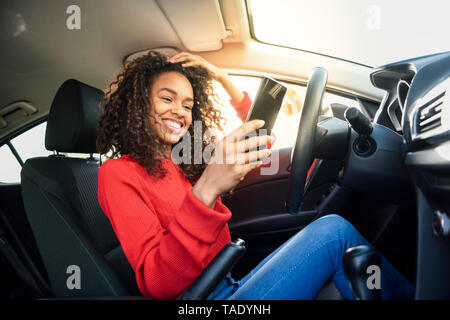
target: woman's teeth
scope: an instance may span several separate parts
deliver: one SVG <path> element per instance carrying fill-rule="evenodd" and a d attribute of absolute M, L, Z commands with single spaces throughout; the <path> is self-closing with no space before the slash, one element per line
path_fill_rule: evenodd
<path fill-rule="evenodd" d="M 178 123 L 173 121 L 167 120 L 165 120 L 165 123 L 171 127 L 178 129 L 182 128 L 181 127 L 181 124 Z"/>

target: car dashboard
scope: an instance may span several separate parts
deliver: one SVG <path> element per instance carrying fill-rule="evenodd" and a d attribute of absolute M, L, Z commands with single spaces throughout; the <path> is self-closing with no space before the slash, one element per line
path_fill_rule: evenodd
<path fill-rule="evenodd" d="M 418 218 L 417 250 L 416 299 L 450 299 L 450 293 L 450 231 L 450 52 L 447 52 L 398 62 L 376 68 L 371 74 L 372 84 L 386 92 L 373 122 L 386 125 L 403 136 L 405 147 L 404 160 L 416 192 L 417 217 L 411 213 L 411 218 Z"/>

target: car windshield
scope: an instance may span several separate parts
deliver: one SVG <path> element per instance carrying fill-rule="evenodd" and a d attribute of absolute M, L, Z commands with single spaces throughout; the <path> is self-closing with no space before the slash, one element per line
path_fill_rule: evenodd
<path fill-rule="evenodd" d="M 396 61 L 429 54 L 450 50 L 450 38 L 447 34 L 450 30 L 450 20 L 447 15 L 450 10 L 450 1 L 446 0 L 338 0 L 282 0 L 278 1 L 268 0 L 247 0 L 254 37 L 262 42 L 294 48 L 331 56 L 369 66 L 377 66 Z"/>

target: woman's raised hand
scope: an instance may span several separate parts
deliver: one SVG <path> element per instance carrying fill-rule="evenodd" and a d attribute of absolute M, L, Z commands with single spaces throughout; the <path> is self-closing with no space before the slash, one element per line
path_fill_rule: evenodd
<path fill-rule="evenodd" d="M 241 139 L 250 133 L 260 128 L 264 125 L 264 121 L 260 120 L 254 120 L 245 123 L 222 140 L 216 144 L 211 161 L 193 188 L 193 192 L 201 202 L 212 208 L 216 201 L 217 197 L 231 189 L 244 179 L 245 175 L 262 164 L 261 159 L 270 155 L 270 150 L 266 149 L 257 150 L 262 146 L 266 146 L 269 142 L 273 144 L 274 137 L 268 135 L 258 136 L 252 136 L 246 139 Z"/>
<path fill-rule="evenodd" d="M 196 55 L 190 54 L 185 52 L 181 52 L 169 58 L 169 62 L 174 63 L 182 63 L 182 67 L 187 67 L 198 66 L 202 67 L 208 71 L 212 77 L 214 79 L 220 82 L 223 78 L 228 75 L 221 69 L 210 63 L 201 57 Z"/>
<path fill-rule="evenodd" d="M 243 92 L 233 84 L 226 72 L 207 61 L 202 57 L 184 52 L 181 52 L 169 58 L 169 63 L 182 63 L 182 67 L 186 67 L 199 66 L 207 70 L 213 79 L 219 82 L 228 94 L 232 101 L 240 102 L 244 97 Z"/>

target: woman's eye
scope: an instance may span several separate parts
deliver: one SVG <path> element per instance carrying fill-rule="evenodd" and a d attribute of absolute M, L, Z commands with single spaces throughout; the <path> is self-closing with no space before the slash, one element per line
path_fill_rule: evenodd
<path fill-rule="evenodd" d="M 172 99 L 169 97 L 162 97 L 162 101 L 163 100 L 167 102 L 172 102 Z"/>
<path fill-rule="evenodd" d="M 189 105 L 185 105 L 185 108 L 189 110 L 192 110 L 193 107 Z"/>

